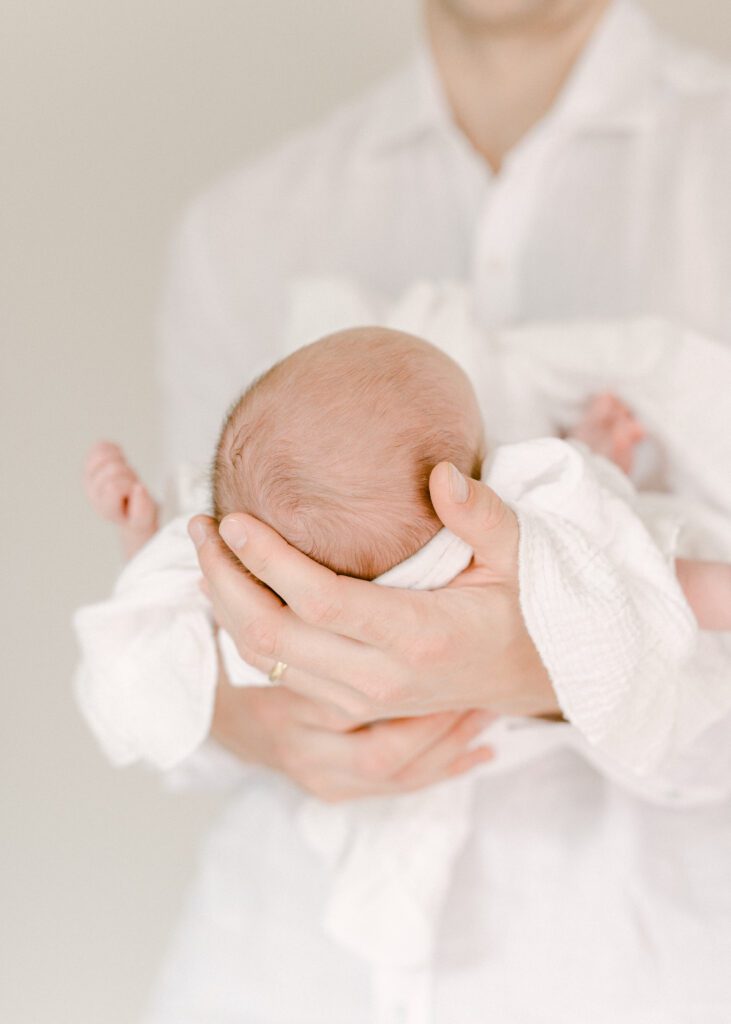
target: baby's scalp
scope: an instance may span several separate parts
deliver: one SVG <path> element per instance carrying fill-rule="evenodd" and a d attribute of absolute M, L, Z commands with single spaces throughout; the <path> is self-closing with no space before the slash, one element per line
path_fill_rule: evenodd
<path fill-rule="evenodd" d="M 466 375 L 448 355 L 420 338 L 381 327 L 358 327 L 332 334 L 296 351 L 255 381 L 233 406 L 224 423 L 213 462 L 212 479 L 214 515 L 219 519 L 232 512 L 247 512 L 268 523 L 300 550 L 340 573 L 371 579 L 418 550 L 441 527 L 428 496 L 428 477 L 434 465 L 448 459 L 467 475 L 478 476 L 483 454 L 482 426 L 476 399 Z"/>

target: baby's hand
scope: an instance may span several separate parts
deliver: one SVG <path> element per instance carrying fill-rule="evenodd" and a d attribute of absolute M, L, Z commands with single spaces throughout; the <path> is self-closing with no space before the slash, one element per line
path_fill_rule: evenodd
<path fill-rule="evenodd" d="M 126 557 L 132 557 L 156 532 L 158 525 L 158 509 L 156 503 L 135 472 L 128 464 L 120 448 L 108 442 L 101 442 L 93 446 L 87 457 L 84 473 L 84 485 L 87 496 L 94 510 L 104 519 L 117 525 L 120 529 L 122 544 Z"/>

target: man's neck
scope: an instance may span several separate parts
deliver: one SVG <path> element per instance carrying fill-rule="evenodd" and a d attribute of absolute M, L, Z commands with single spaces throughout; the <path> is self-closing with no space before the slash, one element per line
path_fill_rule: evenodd
<path fill-rule="evenodd" d="M 508 152 L 550 109 L 611 0 L 595 0 L 591 3 L 578 3 L 574 0 L 546 5 L 550 10 L 525 16 L 503 24 L 478 23 L 458 16 L 444 0 L 426 0 L 426 25 L 436 65 L 455 120 L 473 146 L 485 159 L 495 172 L 499 171 Z"/>

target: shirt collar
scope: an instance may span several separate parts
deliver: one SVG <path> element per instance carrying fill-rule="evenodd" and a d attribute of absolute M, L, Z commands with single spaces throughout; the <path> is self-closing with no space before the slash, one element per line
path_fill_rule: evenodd
<path fill-rule="evenodd" d="M 579 59 L 546 119 L 554 125 L 560 124 L 592 132 L 608 130 L 636 130 L 646 126 L 651 112 L 651 102 L 659 76 L 663 41 L 649 16 L 630 0 L 615 0 L 607 10 Z"/>
<path fill-rule="evenodd" d="M 640 129 L 647 124 L 653 83 L 656 79 L 661 38 L 650 18 L 630 0 L 614 0 L 606 12 L 551 110 L 542 123 L 548 126 L 568 126 L 589 131 Z M 405 68 L 382 85 L 376 97 L 376 115 L 367 139 L 368 148 L 375 153 L 386 153 L 402 145 L 407 145 L 433 132 L 458 132 L 427 43 L 423 42 L 416 54 Z"/>

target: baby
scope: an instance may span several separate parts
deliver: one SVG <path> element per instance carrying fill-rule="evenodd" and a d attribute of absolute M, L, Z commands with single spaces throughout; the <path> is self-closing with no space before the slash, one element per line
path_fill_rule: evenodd
<path fill-rule="evenodd" d="M 221 432 L 212 465 L 212 508 L 217 520 L 234 511 L 246 511 L 270 524 L 293 545 L 338 572 L 367 579 L 374 578 L 424 545 L 440 526 L 428 498 L 428 474 L 439 461 L 447 458 L 468 476 L 478 476 L 485 451 L 480 414 L 471 384 L 456 363 L 435 347 L 415 337 L 382 328 L 359 328 L 332 335 L 296 351 L 255 381 L 231 408 Z M 92 450 L 87 464 L 86 489 L 92 504 L 101 516 L 118 524 L 126 556 L 131 556 L 156 532 L 157 507 L 116 446 L 101 443 Z"/>
<path fill-rule="evenodd" d="M 572 747 L 588 759 L 608 757 L 626 781 L 664 794 L 664 778 L 640 782 L 699 722 L 686 712 L 685 693 L 701 685 L 688 660 L 700 636 L 672 572 L 677 515 L 645 509 L 618 469 L 587 451 L 589 446 L 628 470 L 642 429 L 620 401 L 607 395 L 594 400 L 574 435 L 584 446 L 548 438 L 486 449 L 478 403 L 467 375 L 443 351 L 410 334 L 372 327 L 340 331 L 293 353 L 250 386 L 227 415 L 213 458 L 210 493 L 190 493 L 183 512 L 157 531 L 157 505 L 115 447 L 101 445 L 92 453 L 87 474 L 88 493 L 96 510 L 119 525 L 127 555 L 133 555 L 108 599 L 77 611 L 74 622 L 82 653 L 75 689 L 81 709 L 110 760 L 119 765 L 143 762 L 166 770 L 184 764 L 194 774 L 219 755 L 207 744 L 221 663 L 234 686 L 269 685 L 267 677 L 241 659 L 225 629 L 216 632 L 186 523 L 209 500 L 216 518 L 243 510 L 274 526 L 290 543 L 333 570 L 402 589 L 439 589 L 469 565 L 473 551 L 440 523 L 429 500 L 428 479 L 434 465 L 446 459 L 475 479 L 484 470 L 487 482 L 515 508 L 521 524 L 521 605 L 528 629 L 554 682 L 567 723 L 505 717 L 490 724 L 480 738 L 496 756 L 449 782 L 398 798 L 382 797 L 333 807 L 305 797 L 297 807 L 295 830 L 326 866 L 331 882 L 322 910 L 322 925 L 334 940 L 381 968 L 429 962 L 456 858 L 470 828 L 477 773 L 503 773 L 557 748 Z M 680 580 L 699 623 L 708 628 L 731 628 L 731 565 L 678 562 Z M 703 668 L 706 691 L 727 684 Z"/>
<path fill-rule="evenodd" d="M 477 478 L 487 452 L 479 408 L 469 379 L 449 356 L 422 339 L 378 326 L 343 330 L 305 347 L 275 365 L 247 389 L 227 415 L 212 462 L 212 508 L 217 520 L 232 512 L 248 512 L 272 526 L 295 547 L 339 573 L 372 580 L 421 549 L 441 527 L 429 500 L 428 479 L 433 466 L 447 459 L 466 475 Z M 86 464 L 85 485 L 92 506 L 104 518 L 118 525 L 126 557 L 132 557 L 158 530 L 158 506 L 116 446 L 104 443 L 94 447 Z M 569 435 L 628 472 L 644 430 L 624 404 L 612 395 L 601 395 L 590 403 L 582 421 Z M 677 561 L 678 577 L 702 629 L 731 629 L 731 567 L 713 562 Z"/>

